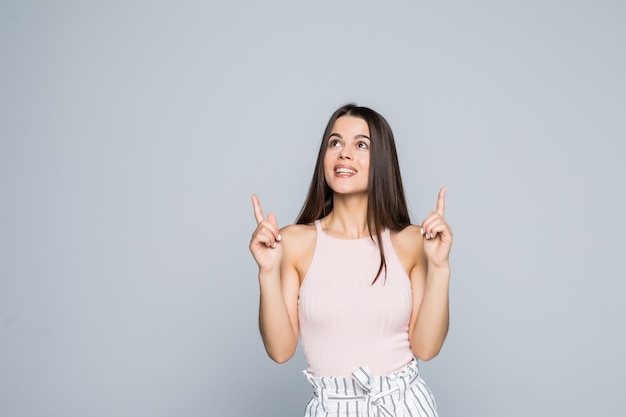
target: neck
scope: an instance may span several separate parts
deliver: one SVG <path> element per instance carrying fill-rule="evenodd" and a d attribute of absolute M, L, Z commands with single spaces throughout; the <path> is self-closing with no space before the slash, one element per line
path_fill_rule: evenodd
<path fill-rule="evenodd" d="M 334 236 L 349 239 L 356 239 L 370 236 L 370 228 L 367 221 L 367 212 L 368 202 L 367 195 L 363 196 L 345 196 L 334 194 L 333 209 L 331 213 L 323 219 L 323 225 L 327 233 Z"/>

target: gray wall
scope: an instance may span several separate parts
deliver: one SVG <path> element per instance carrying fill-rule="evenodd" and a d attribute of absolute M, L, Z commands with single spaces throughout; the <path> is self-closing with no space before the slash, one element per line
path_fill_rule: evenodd
<path fill-rule="evenodd" d="M 622 262 L 626 234 L 623 156 L 626 136 L 626 3 L 620 1 L 330 2 L 32 2 L 4 0 L 0 10 L 0 416 L 42 416 L 139 417 L 184 416 L 300 416 L 311 391 L 300 372 L 305 365 L 301 352 L 284 366 L 267 359 L 257 329 L 258 288 L 255 264 L 246 247 L 255 225 L 249 195 L 257 192 L 266 211 L 274 211 L 282 225 L 293 222 L 305 195 L 324 124 L 335 108 L 350 100 L 376 109 L 388 118 L 396 133 L 405 183 L 415 223 L 435 207 L 437 187 L 448 186 L 447 216 L 456 234 L 452 257 L 451 330 L 441 355 L 421 368 L 437 398 L 442 416 L 552 416 L 625 415 L 625 274 Z"/>

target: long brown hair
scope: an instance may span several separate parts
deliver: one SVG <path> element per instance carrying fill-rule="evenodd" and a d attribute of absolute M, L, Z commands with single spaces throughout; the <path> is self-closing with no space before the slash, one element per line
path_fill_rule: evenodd
<path fill-rule="evenodd" d="M 388 123 L 383 116 L 370 108 L 358 106 L 354 104 L 348 104 L 341 107 L 332 114 L 324 132 L 307 198 L 296 220 L 296 224 L 309 224 L 324 217 L 333 210 L 333 192 L 326 182 L 324 172 L 324 158 L 328 145 L 329 138 L 336 120 L 343 116 L 351 116 L 363 119 L 367 123 L 370 133 L 370 165 L 369 169 L 367 221 L 370 228 L 370 237 L 377 236 L 377 242 L 381 242 L 381 234 L 385 227 L 394 231 L 402 230 L 410 224 L 410 220 L 403 188 L 393 133 Z M 376 281 L 384 269 L 386 278 L 386 263 L 383 245 L 378 244 L 381 258 L 380 266 L 372 284 Z"/>

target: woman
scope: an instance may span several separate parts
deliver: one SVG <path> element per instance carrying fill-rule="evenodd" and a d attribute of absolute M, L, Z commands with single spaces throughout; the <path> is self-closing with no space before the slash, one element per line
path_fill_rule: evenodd
<path fill-rule="evenodd" d="M 448 297 L 450 270 L 448 259 L 453 235 L 444 218 L 445 189 L 440 189 L 435 211 L 430 213 L 420 226 L 410 224 L 392 131 L 387 122 L 380 114 L 368 108 L 349 104 L 338 109 L 331 117 L 325 130 L 309 192 L 296 224 L 279 229 L 276 217 L 271 213 L 265 218 L 257 196 L 251 196 L 258 226 L 252 236 L 250 249 L 259 267 L 260 299 L 260 329 L 267 354 L 276 362 L 282 363 L 294 356 L 299 336 L 308 364 L 305 374 L 313 387 L 315 396 L 306 407 L 305 417 L 333 415 L 348 416 L 437 416 L 436 406 L 432 395 L 419 375 L 417 360 L 429 360 L 439 353 L 447 333 L 449 320 Z"/>

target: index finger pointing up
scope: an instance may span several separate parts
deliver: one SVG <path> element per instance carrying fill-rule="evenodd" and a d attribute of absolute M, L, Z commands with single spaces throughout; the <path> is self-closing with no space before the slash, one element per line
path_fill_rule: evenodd
<path fill-rule="evenodd" d="M 252 201 L 254 210 L 255 218 L 257 222 L 257 224 L 260 224 L 264 219 L 263 211 L 262 210 L 258 197 L 254 194 L 252 194 Z"/>
<path fill-rule="evenodd" d="M 438 196 L 436 212 L 441 216 L 443 217 L 445 212 L 445 194 L 446 190 L 445 187 L 442 187 L 439 192 Z"/>

